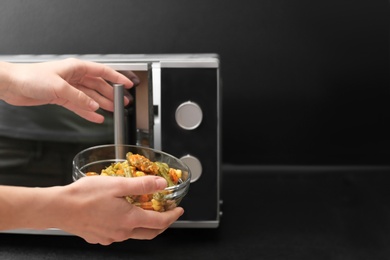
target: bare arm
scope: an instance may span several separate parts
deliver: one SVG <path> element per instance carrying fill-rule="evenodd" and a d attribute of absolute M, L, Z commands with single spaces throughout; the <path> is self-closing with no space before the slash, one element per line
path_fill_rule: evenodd
<path fill-rule="evenodd" d="M 113 111 L 113 91 L 111 86 L 106 82 L 119 83 L 124 84 L 127 89 L 133 87 L 133 82 L 125 76 L 103 64 L 80 60 L 72 58 L 62 60 L 38 63 L 22 64 L 0 62 L 0 98 L 10 104 L 18 106 L 33 106 L 47 104 L 54 104 L 62 106 L 74 112 L 80 116 L 92 122 L 101 123 L 104 119 L 101 115 L 94 112 L 100 107 L 109 111 Z M 126 97 L 125 105 L 130 101 Z"/>
<path fill-rule="evenodd" d="M 163 178 L 154 176 L 131 178 L 100 177 L 86 177 L 66 186 L 39 188 L 0 186 L 0 230 L 21 229 L 21 228 L 38 229 L 57 228 L 81 237 L 90 243 L 99 243 L 105 245 L 131 238 L 136 239 L 151 239 L 162 232 L 181 216 L 183 209 L 179 207 L 163 213 L 143 210 L 130 204 L 125 200 L 124 196 L 152 193 L 164 189 L 167 184 Z M 131 88 L 134 84 L 129 78 L 101 64 L 73 59 L 66 60 L 31 64 L 15 64 L 0 62 L 0 98 L 10 104 L 20 106 L 33 106 L 47 104 L 54 104 L 62 106 L 74 112 L 80 116 L 92 122 L 101 123 L 105 119 L 95 111 L 100 107 L 106 110 L 113 111 L 113 91 L 111 85 L 107 81 L 124 84 L 126 88 Z M 130 101 L 125 97 L 125 106 Z"/>

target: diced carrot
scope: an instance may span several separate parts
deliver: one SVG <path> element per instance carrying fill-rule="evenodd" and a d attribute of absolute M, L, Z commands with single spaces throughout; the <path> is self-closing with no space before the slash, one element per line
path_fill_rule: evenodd
<path fill-rule="evenodd" d="M 88 172 L 87 171 L 86 176 L 93 176 L 100 175 L 98 173 L 94 172 Z"/>
<path fill-rule="evenodd" d="M 149 202 L 144 202 L 137 204 L 139 203 L 135 204 L 143 209 L 148 210 L 154 210 L 153 205 L 151 201 L 147 201 Z"/>
<path fill-rule="evenodd" d="M 144 195 L 140 195 L 137 197 L 137 201 L 143 203 L 143 202 L 147 202 L 150 201 L 151 197 L 151 196 L 147 194 L 142 194 Z"/>
<path fill-rule="evenodd" d="M 169 171 L 170 177 L 173 183 L 176 184 L 177 184 L 179 179 L 176 173 L 175 169 L 170 168 Z"/>

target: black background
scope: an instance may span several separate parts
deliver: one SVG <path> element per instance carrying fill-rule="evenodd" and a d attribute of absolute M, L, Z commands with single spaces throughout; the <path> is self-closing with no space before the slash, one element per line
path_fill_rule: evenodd
<path fill-rule="evenodd" d="M 156 53 L 218 53 L 221 57 L 223 88 L 223 132 L 222 139 L 224 164 L 285 165 L 333 165 L 337 164 L 388 165 L 390 152 L 389 126 L 389 5 L 388 1 L 356 0 L 335 0 L 323 1 L 301 0 L 257 0 L 237 1 L 213 0 L 209 1 L 177 0 L 158 1 L 112 0 L 37 0 L 33 1 L 1 0 L 0 15 L 0 54 L 55 54 Z"/>

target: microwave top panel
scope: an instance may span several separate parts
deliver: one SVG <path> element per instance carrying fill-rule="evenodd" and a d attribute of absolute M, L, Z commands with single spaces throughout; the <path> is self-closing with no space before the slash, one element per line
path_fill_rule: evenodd
<path fill-rule="evenodd" d="M 10 55 L 0 55 L 0 60 L 3 61 L 18 63 L 40 62 L 70 58 L 75 58 L 97 62 L 112 64 L 117 70 L 121 63 L 158 62 L 162 68 L 195 67 L 210 68 L 217 68 L 220 66 L 219 61 L 219 55 L 211 53 L 209 54 L 203 53 L 201 54 L 63 54 L 59 55 L 53 54 L 42 54 L 34 55 L 30 54 Z"/>

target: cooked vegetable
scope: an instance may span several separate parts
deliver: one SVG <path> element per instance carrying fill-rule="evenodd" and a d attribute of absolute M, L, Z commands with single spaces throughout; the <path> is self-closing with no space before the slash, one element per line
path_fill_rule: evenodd
<path fill-rule="evenodd" d="M 147 158 L 143 156 L 138 154 L 134 154 L 130 152 L 126 154 L 127 161 L 131 164 L 129 165 L 131 165 L 144 172 L 156 175 L 159 173 L 159 168 L 155 163 L 151 161 Z"/>

